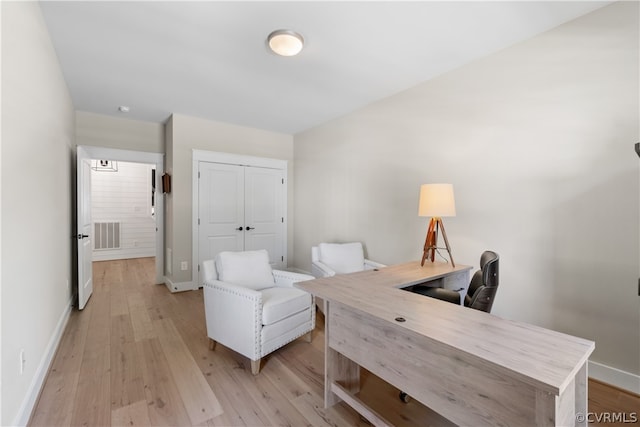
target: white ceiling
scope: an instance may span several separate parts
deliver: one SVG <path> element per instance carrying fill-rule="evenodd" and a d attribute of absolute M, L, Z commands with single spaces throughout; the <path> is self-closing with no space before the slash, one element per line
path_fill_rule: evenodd
<path fill-rule="evenodd" d="M 528 38 L 610 3 L 589 1 L 491 2 L 480 1 L 462 2 L 363 2 L 266 2 L 68 2 L 44 1 L 41 6 L 75 106 L 77 110 L 163 123 L 173 112 L 187 115 L 291 134 L 304 130 L 435 77 L 459 66 Z M 306 40 L 305 48 L 298 57 L 279 57 L 267 51 L 265 38 L 275 29 L 291 29 L 301 33 Z M 118 112 L 119 105 L 127 105 L 132 110 L 126 115 Z"/>

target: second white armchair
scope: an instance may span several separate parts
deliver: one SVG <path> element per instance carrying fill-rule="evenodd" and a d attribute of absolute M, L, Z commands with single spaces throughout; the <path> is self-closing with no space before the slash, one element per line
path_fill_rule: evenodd
<path fill-rule="evenodd" d="M 360 242 L 355 242 L 351 243 L 321 243 L 317 246 L 312 247 L 312 274 L 316 277 L 330 277 L 339 274 L 346 274 L 361 271 L 385 267 L 386 265 L 366 259 L 365 260 L 363 247 Z M 322 299 L 316 297 L 316 303 L 320 311 L 324 313 L 324 303 Z"/>

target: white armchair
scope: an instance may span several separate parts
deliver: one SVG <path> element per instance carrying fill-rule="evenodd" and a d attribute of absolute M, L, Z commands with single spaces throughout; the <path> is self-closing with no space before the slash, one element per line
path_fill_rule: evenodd
<path fill-rule="evenodd" d="M 207 334 L 210 339 L 210 349 L 214 350 L 217 342 L 251 359 L 251 368 L 254 375 L 259 374 L 261 357 L 306 334 L 309 342 L 311 341 L 311 332 L 315 327 L 315 315 L 313 295 L 292 286 L 297 282 L 313 279 L 313 276 L 270 269 L 267 250 L 242 252 L 222 252 L 213 260 L 208 260 L 203 262 L 204 280 L 204 298 Z"/>
<path fill-rule="evenodd" d="M 346 274 L 361 271 L 385 267 L 386 265 L 373 261 L 364 258 L 364 253 L 362 245 L 359 241 L 352 243 L 321 243 L 317 246 L 312 247 L 312 274 L 316 277 L 330 277 L 339 274 Z M 324 303 L 322 299 L 316 297 L 316 303 L 320 311 L 324 313 Z"/>

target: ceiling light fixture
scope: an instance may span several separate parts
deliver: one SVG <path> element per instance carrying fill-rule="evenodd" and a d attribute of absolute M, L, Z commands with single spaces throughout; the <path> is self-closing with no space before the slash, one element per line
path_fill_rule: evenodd
<path fill-rule="evenodd" d="M 130 111 L 130 107 L 123 105 L 118 107 L 118 110 L 123 113 L 128 113 Z"/>
<path fill-rule="evenodd" d="M 283 56 L 294 56 L 300 53 L 304 45 L 304 39 L 300 34 L 290 30 L 276 30 L 269 34 L 268 39 L 267 39 L 269 48 L 278 55 Z"/>
<path fill-rule="evenodd" d="M 105 160 L 91 160 L 91 169 L 92 169 L 98 172 L 118 172 L 118 166 L 117 161 Z"/>

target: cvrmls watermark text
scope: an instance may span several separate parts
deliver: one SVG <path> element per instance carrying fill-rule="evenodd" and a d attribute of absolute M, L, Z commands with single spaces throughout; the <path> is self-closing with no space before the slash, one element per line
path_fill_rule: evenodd
<path fill-rule="evenodd" d="M 589 412 L 585 414 L 581 413 L 576 413 L 576 420 L 578 423 L 582 423 L 586 421 L 589 423 L 597 423 L 601 424 L 614 423 L 626 423 L 631 424 L 638 423 L 639 420 L 637 412 Z"/>

